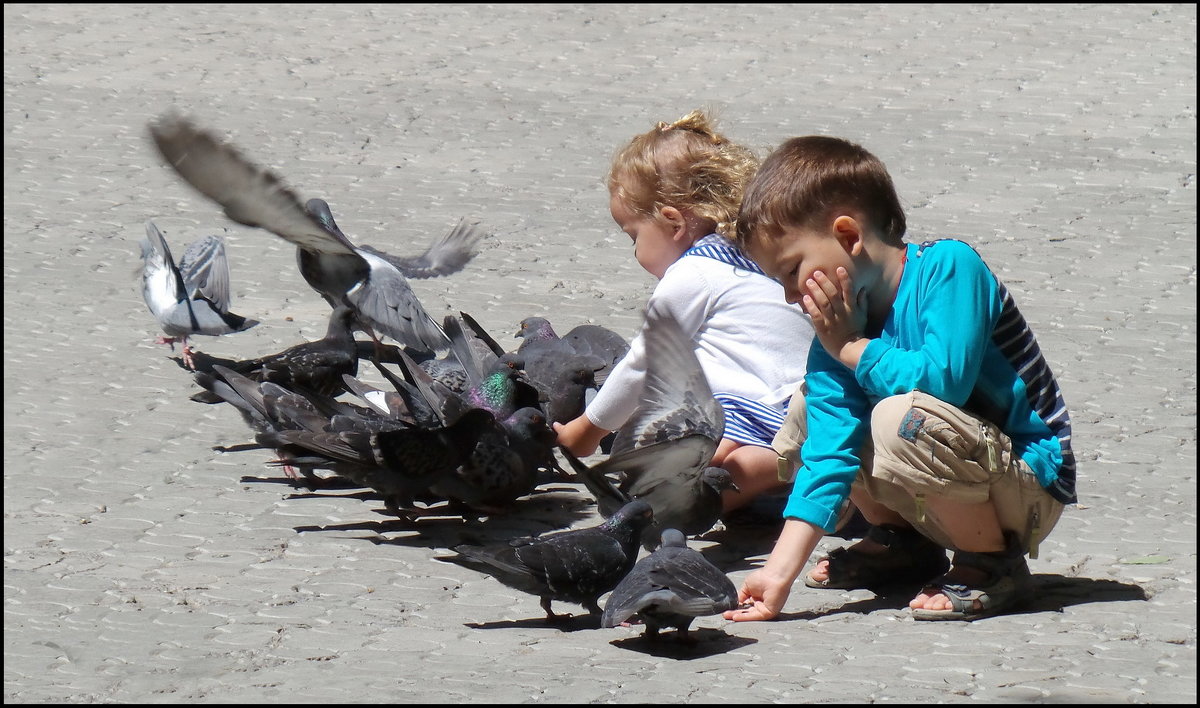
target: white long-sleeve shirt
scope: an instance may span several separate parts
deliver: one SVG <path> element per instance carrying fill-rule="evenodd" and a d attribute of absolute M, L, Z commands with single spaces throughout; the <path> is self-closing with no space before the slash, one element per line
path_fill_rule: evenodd
<path fill-rule="evenodd" d="M 686 254 L 669 266 L 647 302 L 648 311 L 671 317 L 693 341 L 699 361 L 713 392 L 733 394 L 782 410 L 804 378 L 810 344 L 815 334 L 811 323 L 799 305 L 786 304 L 782 287 L 770 278 L 710 257 Z M 601 389 L 584 411 L 591 422 L 605 430 L 617 430 L 637 410 L 644 382 L 646 366 L 643 336 L 639 333 L 631 343 L 629 351 L 612 371 Z M 720 237 L 708 236 L 700 242 L 709 244 Z"/>

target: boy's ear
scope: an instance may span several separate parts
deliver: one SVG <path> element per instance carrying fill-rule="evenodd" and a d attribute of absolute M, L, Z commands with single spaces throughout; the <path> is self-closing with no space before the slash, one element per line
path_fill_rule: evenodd
<path fill-rule="evenodd" d="M 846 253 L 852 256 L 858 256 L 865 247 L 863 240 L 864 236 L 860 221 L 848 215 L 840 215 L 834 219 L 832 227 L 833 234 L 842 246 Z"/>

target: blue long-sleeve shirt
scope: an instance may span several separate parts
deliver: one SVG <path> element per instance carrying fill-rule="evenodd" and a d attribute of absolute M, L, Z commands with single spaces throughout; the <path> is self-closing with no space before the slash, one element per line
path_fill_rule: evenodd
<path fill-rule="evenodd" d="M 1042 486 L 1062 503 L 1075 503 L 1075 463 L 1071 448 L 1071 425 L 1060 389 L 1033 336 L 1007 290 L 968 244 L 954 239 L 906 245 L 906 263 L 891 311 L 880 335 L 869 342 L 853 372 L 815 342 L 809 352 L 806 397 L 808 436 L 801 449 L 802 464 L 783 514 L 833 531 L 840 508 L 861 465 L 858 454 L 868 433 L 871 410 L 882 398 L 919 390 L 996 424 L 1013 441 L 1015 453 L 1028 464 Z"/>

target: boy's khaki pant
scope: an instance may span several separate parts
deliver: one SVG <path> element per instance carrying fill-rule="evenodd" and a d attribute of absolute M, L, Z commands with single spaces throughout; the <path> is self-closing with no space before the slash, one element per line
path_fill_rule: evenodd
<path fill-rule="evenodd" d="M 1036 548 L 1061 517 L 1063 505 L 1043 489 L 1026 463 L 1013 454 L 1012 441 L 994 425 L 922 392 L 916 391 L 883 399 L 873 408 L 870 424 L 871 434 L 859 456 L 863 463 L 852 486 L 856 492 L 865 492 L 872 500 L 898 513 L 923 535 L 946 548 L 956 549 L 945 529 L 925 509 L 928 499 L 937 497 L 969 504 L 992 501 L 1002 529 L 1016 532 L 1032 557 L 1036 557 Z M 803 384 L 790 401 L 787 418 L 772 442 L 779 457 L 781 478 L 786 474 L 794 475 L 800 463 L 799 449 L 807 435 Z"/>

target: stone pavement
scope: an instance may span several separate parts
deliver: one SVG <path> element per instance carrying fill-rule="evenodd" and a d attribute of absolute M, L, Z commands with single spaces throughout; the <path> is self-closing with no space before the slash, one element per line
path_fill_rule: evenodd
<path fill-rule="evenodd" d="M 1196 10 L 1194 5 L 503 5 L 499 6 L 4 5 L 4 698 L 6 702 L 1073 702 L 1196 702 Z M 1040 588 L 1027 611 L 973 623 L 914 623 L 904 610 L 908 597 L 796 588 L 779 622 L 738 624 L 707 617 L 694 648 L 648 646 L 636 629 L 599 630 L 584 620 L 546 627 L 535 599 L 435 557 L 460 540 L 594 524 L 595 510 L 579 487 L 563 483 L 527 499 L 516 516 L 478 525 L 434 518 L 411 529 L 393 521 L 375 498 L 349 491 L 306 493 L 283 485 L 264 452 L 216 453 L 211 447 L 250 439 L 235 412 L 186 400 L 195 387 L 162 346 L 139 293 L 137 240 L 152 217 L 174 245 L 227 228 L 236 311 L 264 322 L 239 336 L 197 341 L 202 352 L 239 357 L 278 350 L 323 332 L 328 307 L 299 279 L 291 246 L 267 233 L 233 225 L 161 166 L 145 140 L 146 121 L 173 107 L 192 114 L 280 172 L 301 195 L 326 197 L 351 238 L 400 253 L 468 215 L 482 219 L 493 234 L 465 273 L 413 285 L 434 316 L 465 309 L 502 338 L 525 316 L 544 313 L 563 328 L 594 321 L 631 336 L 652 283 L 609 218 L 603 177 L 614 149 L 634 134 L 700 106 L 717 110 L 726 133 L 764 152 L 792 135 L 830 133 L 860 141 L 887 163 L 909 211 L 910 239 L 956 236 L 974 244 L 1015 294 L 1058 376 L 1074 416 L 1081 503 L 1069 509 L 1032 566 Z M 695 546 L 713 550 L 737 583 L 766 556 L 770 530 L 713 532 Z"/>

